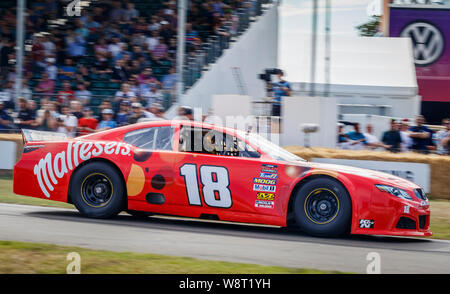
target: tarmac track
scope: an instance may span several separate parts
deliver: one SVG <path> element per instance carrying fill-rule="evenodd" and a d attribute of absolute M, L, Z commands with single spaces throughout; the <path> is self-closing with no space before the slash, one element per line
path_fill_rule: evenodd
<path fill-rule="evenodd" d="M 83 218 L 76 210 L 11 204 L 0 204 L 0 240 L 9 240 L 46 243 L 114 251 L 128 251 L 192 257 L 202 259 L 216 260 L 291 267 L 308 268 L 349 272 L 366 273 L 366 269 L 370 261 L 366 260 L 369 252 L 377 252 L 380 256 L 381 273 L 412 273 L 416 274 L 433 273 L 450 274 L 450 241 L 425 239 L 375 236 L 354 236 L 343 238 L 317 238 L 304 235 L 293 229 L 264 226 L 259 226 L 158 216 L 141 219 L 137 219 L 126 214 L 122 214 L 113 219 L 105 220 Z"/>

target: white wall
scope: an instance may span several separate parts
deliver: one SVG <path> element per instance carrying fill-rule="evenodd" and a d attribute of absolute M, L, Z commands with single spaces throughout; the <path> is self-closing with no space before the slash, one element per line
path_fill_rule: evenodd
<path fill-rule="evenodd" d="M 309 140 L 310 146 L 317 146 L 335 148 L 337 137 L 337 107 L 336 98 L 332 97 L 308 97 L 293 96 L 282 98 L 281 116 L 282 122 L 281 146 L 296 145 L 300 145 L 304 146 L 305 142 L 304 134 L 299 127 L 306 123 L 319 125 L 319 131 L 311 134 Z"/>
<path fill-rule="evenodd" d="M 11 141 L 0 141 L 0 151 L 1 149 L 0 156 L 0 169 L 8 170 L 12 170 L 16 161 L 16 143 Z"/>
<path fill-rule="evenodd" d="M 263 73 L 263 69 L 277 67 L 278 41 L 278 5 L 274 5 L 255 22 L 251 24 L 248 30 L 242 35 L 241 35 L 236 43 L 232 44 L 230 48 L 226 50 L 216 63 L 211 66 L 210 70 L 205 73 L 184 96 L 180 105 L 188 105 L 192 107 L 201 107 L 203 112 L 207 112 L 211 106 L 212 94 L 241 94 L 232 71 L 233 66 L 241 68 L 241 76 L 247 90 L 247 94 L 255 99 L 259 99 L 265 96 L 264 83 L 256 77 L 258 74 Z"/>

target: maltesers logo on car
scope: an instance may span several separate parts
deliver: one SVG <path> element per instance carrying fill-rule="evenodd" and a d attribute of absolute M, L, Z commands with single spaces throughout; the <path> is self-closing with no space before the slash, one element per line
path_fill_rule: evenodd
<path fill-rule="evenodd" d="M 58 185 L 58 180 L 64 177 L 69 171 L 74 169 L 82 162 L 94 157 L 99 156 L 104 153 L 109 155 L 113 154 L 118 155 L 126 155 L 130 154 L 131 149 L 129 144 L 113 142 L 105 143 L 101 143 L 83 142 L 79 141 L 77 142 L 69 142 L 66 150 L 58 153 L 53 157 L 51 152 L 47 153 L 45 157 L 40 159 L 38 163 L 34 167 L 34 174 L 36 175 L 40 188 L 46 197 L 50 198 L 50 192 L 54 190 L 53 185 Z"/>

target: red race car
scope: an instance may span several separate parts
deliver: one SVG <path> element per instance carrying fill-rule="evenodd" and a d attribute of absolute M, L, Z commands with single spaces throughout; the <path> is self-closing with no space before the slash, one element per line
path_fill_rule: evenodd
<path fill-rule="evenodd" d="M 85 216 L 96 218 L 110 218 L 125 210 L 134 215 L 160 214 L 282 226 L 295 225 L 308 234 L 320 236 L 334 236 L 346 233 L 411 236 L 430 236 L 430 208 L 423 189 L 411 182 L 392 175 L 369 170 L 308 162 L 256 134 L 218 126 L 188 121 L 159 121 L 140 123 L 66 140 L 57 134 L 23 130 L 25 144 L 23 154 L 14 169 L 14 193 L 51 200 L 72 203 Z"/>

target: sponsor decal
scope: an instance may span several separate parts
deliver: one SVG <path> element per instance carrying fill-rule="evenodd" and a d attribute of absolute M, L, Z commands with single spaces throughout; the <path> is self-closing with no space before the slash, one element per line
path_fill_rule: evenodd
<path fill-rule="evenodd" d="M 255 184 L 253 185 L 253 189 L 254 191 L 271 192 L 275 192 L 276 190 L 276 186 L 270 185 Z"/>
<path fill-rule="evenodd" d="M 374 220 L 360 219 L 359 222 L 359 227 L 362 228 L 373 228 L 374 226 Z"/>
<path fill-rule="evenodd" d="M 276 173 L 277 171 L 278 166 L 277 165 L 263 164 L 262 163 L 261 170 L 263 172 Z"/>
<path fill-rule="evenodd" d="M 261 178 L 276 179 L 277 179 L 277 174 L 275 173 L 260 172 L 259 177 Z"/>
<path fill-rule="evenodd" d="M 36 176 L 40 189 L 47 198 L 50 198 L 50 192 L 54 190 L 54 185 L 58 184 L 58 180 L 64 177 L 69 171 L 74 169 L 81 163 L 93 157 L 99 156 L 103 154 L 112 155 L 126 155 L 130 154 L 131 149 L 129 144 L 112 142 L 104 143 L 97 143 L 77 141 L 75 142 L 69 142 L 66 150 L 58 153 L 54 156 L 50 152 L 45 155 L 45 157 L 40 159 L 38 163 L 34 167 L 34 173 Z"/>
<path fill-rule="evenodd" d="M 276 180 L 270 179 L 253 178 L 253 183 L 259 184 L 276 185 Z"/>
<path fill-rule="evenodd" d="M 404 207 L 404 212 L 405 214 L 409 214 L 410 212 L 410 206 L 406 205 Z"/>
<path fill-rule="evenodd" d="M 273 210 L 274 206 L 274 202 L 272 201 L 264 201 L 256 200 L 255 203 L 255 207 L 260 208 L 272 208 Z"/>
<path fill-rule="evenodd" d="M 259 192 L 257 194 L 257 198 L 255 199 L 260 200 L 273 201 L 275 196 L 273 193 L 269 193 Z"/>

